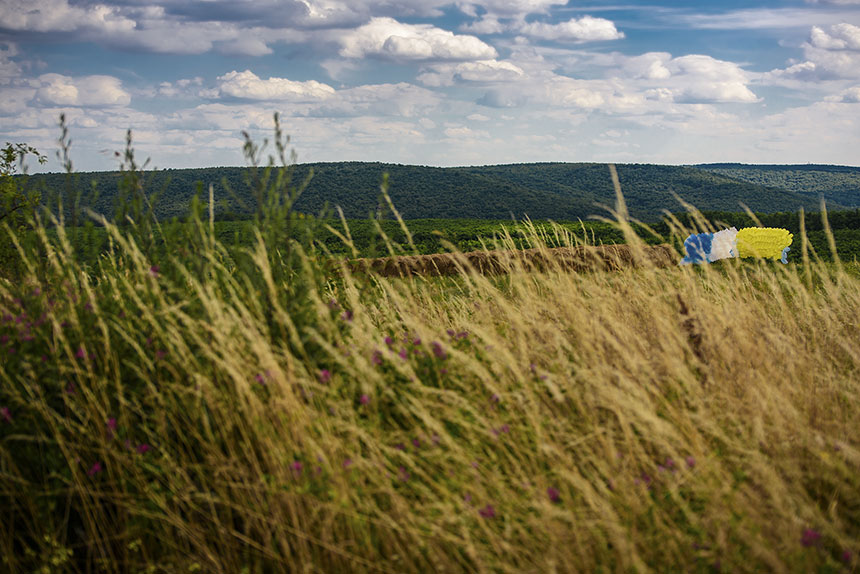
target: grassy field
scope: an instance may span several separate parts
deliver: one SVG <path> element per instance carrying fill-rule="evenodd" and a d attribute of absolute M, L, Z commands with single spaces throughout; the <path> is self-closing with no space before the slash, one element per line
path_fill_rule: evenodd
<path fill-rule="evenodd" d="M 164 254 L 146 221 L 121 228 L 107 224 L 111 248 L 93 264 L 80 256 L 62 228 L 36 227 L 37 241 L 20 242 L 18 276 L 0 281 L 0 569 L 12 572 L 593 572 L 702 571 L 842 572 L 857 569 L 860 534 L 860 275 L 856 264 L 809 259 L 803 236 L 795 240 L 801 263 L 727 260 L 710 266 L 657 269 L 645 265 L 616 272 L 526 273 L 513 267 L 505 276 L 395 279 L 325 273 L 319 245 L 278 235 L 291 214 L 275 211 L 246 250 L 228 250 L 218 240 L 212 223 L 196 219 Z M 557 228 L 555 238 L 570 245 L 589 241 Z M 617 227 L 635 251 L 639 242 L 628 226 Z M 540 248 L 546 236 L 533 229 L 526 240 Z"/>

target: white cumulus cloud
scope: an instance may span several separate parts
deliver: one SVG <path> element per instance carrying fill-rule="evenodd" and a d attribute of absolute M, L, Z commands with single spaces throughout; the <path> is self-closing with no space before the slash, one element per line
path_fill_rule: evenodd
<path fill-rule="evenodd" d="M 262 79 L 248 69 L 242 72 L 233 71 L 218 77 L 218 86 L 216 92 L 206 94 L 212 96 L 265 101 L 280 101 L 301 102 L 316 101 L 325 99 L 335 94 L 335 89 L 328 85 L 314 80 L 306 81 L 294 81 L 284 78 L 272 77 L 268 79 Z"/>
<path fill-rule="evenodd" d="M 365 25 L 343 35 L 340 40 L 342 47 L 340 55 L 347 58 L 359 58 L 374 56 L 398 60 L 476 60 L 491 59 L 497 56 L 496 50 L 476 37 L 468 35 L 457 35 L 449 31 L 425 24 L 414 25 L 401 23 L 391 18 L 383 17 L 373 19 Z"/>
<path fill-rule="evenodd" d="M 748 76 L 740 66 L 732 62 L 718 60 L 706 55 L 688 55 L 672 59 L 664 65 L 671 74 L 670 88 L 675 89 L 675 101 L 690 102 L 734 102 L 749 103 L 758 101 L 758 97 L 748 87 Z"/>
<path fill-rule="evenodd" d="M 425 85 L 434 87 L 454 85 L 455 81 L 481 83 L 489 83 L 515 81 L 525 77 L 525 72 L 518 66 L 508 61 L 488 60 L 481 60 L 472 62 L 464 62 L 456 64 L 436 64 L 418 76 L 418 80 Z"/>
<path fill-rule="evenodd" d="M 120 80 L 111 76 L 95 75 L 76 78 L 54 73 L 40 75 L 35 81 L 29 82 L 36 88 L 34 100 L 44 106 L 127 106 L 131 101 L 131 96 L 123 88 Z"/>
<path fill-rule="evenodd" d="M 786 85 L 792 87 L 798 87 L 805 83 L 815 83 L 823 80 L 860 79 L 860 27 L 846 23 L 839 23 L 826 29 L 816 26 L 812 27 L 808 42 L 803 44 L 804 61 L 794 63 L 783 69 L 776 69 L 763 75 L 762 81 L 767 84 Z"/>
<path fill-rule="evenodd" d="M 540 22 L 525 23 L 518 27 L 518 32 L 527 36 L 547 40 L 582 43 L 583 42 L 614 40 L 624 38 L 624 34 L 617 29 L 614 23 L 606 19 L 586 16 L 578 19 L 574 19 L 556 24 L 551 24 Z"/>

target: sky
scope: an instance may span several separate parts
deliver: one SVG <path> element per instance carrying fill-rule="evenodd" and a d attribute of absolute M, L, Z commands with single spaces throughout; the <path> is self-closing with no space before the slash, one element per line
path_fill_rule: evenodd
<path fill-rule="evenodd" d="M 72 142 L 71 155 L 76 171 L 116 169 L 130 128 L 137 158 L 155 168 L 243 166 L 243 131 L 259 142 L 271 135 L 276 111 L 300 162 L 369 161 L 438 166 L 483 165 L 544 161 L 685 164 L 713 162 L 774 163 L 816 163 L 860 165 L 860 0 L 748 0 L 692 1 L 668 0 L 211 0 L 1 0 L 0 5 L 0 142 L 28 143 L 49 157 L 46 166 L 31 165 L 31 171 L 58 171 L 59 115 L 65 114 Z"/>

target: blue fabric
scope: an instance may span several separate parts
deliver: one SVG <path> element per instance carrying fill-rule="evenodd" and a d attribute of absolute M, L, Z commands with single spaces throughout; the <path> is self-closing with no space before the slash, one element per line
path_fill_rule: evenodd
<path fill-rule="evenodd" d="M 695 263 L 702 264 L 708 262 L 708 257 L 710 253 L 714 234 L 710 233 L 703 233 L 699 234 L 692 234 L 685 240 L 684 245 L 686 255 L 679 264 L 688 264 Z"/>

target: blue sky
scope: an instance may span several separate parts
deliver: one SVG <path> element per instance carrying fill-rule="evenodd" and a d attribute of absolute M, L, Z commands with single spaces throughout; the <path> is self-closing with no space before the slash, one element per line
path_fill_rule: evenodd
<path fill-rule="evenodd" d="M 242 130 L 259 139 L 271 133 L 273 112 L 278 112 L 301 162 L 354 160 L 449 166 L 544 161 L 582 161 L 681 164 L 707 162 L 860 164 L 860 0 L 735 1 L 475 0 L 452 2 L 441 0 L 122 0 L 115 2 L 62 0 L 4 0 L 0 5 L 0 142 L 27 142 L 49 155 L 48 170 L 57 170 L 58 115 L 65 112 L 73 139 L 72 156 L 78 170 L 113 169 L 127 129 L 132 129 L 138 157 L 159 168 L 242 165 Z"/>

